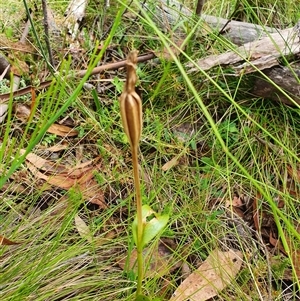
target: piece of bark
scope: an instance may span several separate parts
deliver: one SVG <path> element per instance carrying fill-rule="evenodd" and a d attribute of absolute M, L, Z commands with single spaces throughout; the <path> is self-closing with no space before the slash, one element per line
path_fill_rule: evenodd
<path fill-rule="evenodd" d="M 19 89 L 20 82 L 21 80 L 21 75 L 25 72 L 23 71 L 28 71 L 28 67 L 26 63 L 23 61 L 19 61 L 17 57 L 15 61 L 19 63 L 14 66 L 12 66 L 11 70 L 14 75 L 13 76 L 13 84 L 12 91 L 14 92 Z M 25 46 L 27 43 L 27 38 L 31 24 L 29 18 L 28 19 L 26 23 L 21 37 L 19 41 L 20 44 Z"/>
<path fill-rule="evenodd" d="M 241 45 L 255 40 L 268 35 L 270 33 L 279 32 L 279 29 L 243 22 L 235 21 L 209 15 L 201 14 L 201 19 L 213 30 L 217 32 L 222 31 L 221 35 L 236 45 Z M 192 20 L 193 12 L 187 8 L 187 7 L 175 0 L 160 0 L 154 9 L 152 6 L 148 8 L 147 3 L 143 5 L 147 13 L 151 15 L 154 22 L 164 31 L 171 31 L 177 33 L 184 34 L 184 29 L 178 24 L 184 24 Z M 196 35 L 201 34 L 207 34 L 207 26 L 203 26 L 200 24 L 195 33 Z"/>
<path fill-rule="evenodd" d="M 269 79 L 264 78 L 260 73 L 254 82 L 254 86 L 251 92 L 255 95 L 259 97 L 267 98 L 272 100 L 279 101 L 285 104 L 290 105 L 300 104 L 300 87 L 299 83 L 300 73 L 300 65 L 296 66 L 292 66 L 293 70 L 292 72 L 290 68 L 283 66 L 275 67 L 268 69 L 264 70 L 263 72 Z M 283 93 L 273 84 L 274 83 L 287 93 L 294 101 L 294 103 Z"/>
<path fill-rule="evenodd" d="M 4 77 L 8 79 L 10 78 L 10 69 L 12 69 L 8 66 L 10 65 L 6 58 L 0 54 L 0 75 L 2 75 L 5 71 Z"/>
<path fill-rule="evenodd" d="M 74 41 L 78 33 L 79 27 L 85 15 L 85 11 L 87 6 L 88 0 L 71 0 L 68 6 L 64 15 L 65 17 L 65 22 L 67 26 L 68 30 L 69 35 L 70 34 L 72 41 Z"/>

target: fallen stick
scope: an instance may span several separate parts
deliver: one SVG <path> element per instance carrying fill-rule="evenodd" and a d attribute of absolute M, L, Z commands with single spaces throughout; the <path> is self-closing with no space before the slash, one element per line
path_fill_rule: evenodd
<path fill-rule="evenodd" d="M 203 21 L 204 25 L 200 23 L 195 32 L 196 35 L 205 35 L 215 31 L 217 35 L 218 33 L 236 45 L 241 45 L 258 39 L 266 36 L 271 33 L 280 32 L 280 29 L 243 22 L 226 19 L 209 15 L 202 14 L 193 19 L 194 13 L 188 8 L 181 3 L 175 0 L 160 0 L 154 9 L 153 6 L 147 6 L 147 1 L 144 7 L 148 14 L 153 15 L 153 21 L 164 31 L 168 31 L 177 34 L 184 35 L 185 31 L 179 24 L 183 24 L 187 22 L 190 24 L 199 18 Z"/>
<path fill-rule="evenodd" d="M 300 104 L 300 87 L 299 83 L 300 73 L 300 66 L 294 63 L 292 67 L 280 66 L 279 58 L 283 58 L 290 59 L 300 54 L 300 26 L 299 21 L 294 28 L 289 28 L 284 30 L 242 22 L 234 21 L 212 16 L 201 14 L 201 18 L 204 22 L 204 27 L 200 24 L 195 33 L 205 35 L 207 32 L 207 25 L 212 29 L 221 35 L 240 47 L 227 52 L 219 55 L 212 55 L 199 60 L 196 65 L 190 64 L 186 65 L 189 73 L 201 70 L 207 71 L 218 66 L 231 66 L 235 72 L 236 76 L 244 75 L 248 73 L 255 73 L 255 78 L 251 93 L 256 96 L 266 98 L 284 103 L 290 105 Z M 160 5 L 155 6 L 157 12 L 153 18 L 160 27 L 164 30 L 171 30 L 184 21 L 190 21 L 193 16 L 193 12 L 175 0 L 160 0 Z M 178 29 L 177 33 L 184 34 L 184 31 Z M 249 80 L 246 75 L 245 80 Z M 294 99 L 293 103 L 290 98 Z M 257 72 L 259 70 L 263 73 Z"/>
<path fill-rule="evenodd" d="M 274 33 L 266 37 L 259 40 L 247 43 L 235 49 L 219 55 L 211 55 L 197 61 L 196 66 L 190 63 L 186 65 L 189 69 L 189 73 L 197 71 L 200 69 L 207 71 L 214 67 L 219 66 L 231 65 L 235 71 L 236 75 L 239 76 L 242 74 L 252 73 L 258 70 L 263 70 L 274 66 L 279 65 L 278 58 L 285 56 L 298 54 L 300 51 L 300 47 L 299 38 L 295 29 L 296 28 L 289 28 L 278 33 Z"/>
<path fill-rule="evenodd" d="M 201 70 L 207 71 L 218 66 L 230 66 L 234 70 L 234 74 L 238 76 L 255 73 L 256 78 L 251 93 L 256 96 L 266 98 L 284 103 L 290 105 L 300 104 L 300 86 L 299 81 L 300 69 L 299 65 L 295 64 L 291 67 L 280 66 L 280 60 L 290 61 L 300 54 L 299 29 L 297 24 L 294 28 L 289 28 L 277 33 L 270 34 L 269 36 L 253 42 L 247 43 L 231 51 L 217 55 L 212 55 L 199 60 L 194 65 L 190 63 L 186 65 L 189 73 L 195 72 Z M 290 98 L 294 99 L 293 103 Z"/>
<path fill-rule="evenodd" d="M 16 92 L 10 93 L 0 94 L 0 103 L 4 103 L 8 101 L 12 94 L 12 97 L 15 97 L 25 95 L 29 93 L 31 93 L 32 89 L 39 91 L 48 88 L 51 84 L 54 79 L 53 79 L 41 83 L 40 85 L 36 87 L 30 86 L 14 91 Z M 126 66 L 126 60 L 122 60 L 122 61 L 107 64 L 94 68 L 90 74 L 90 75 L 94 75 L 108 70 L 115 70 Z M 138 55 L 137 62 L 143 62 L 151 59 L 155 57 L 155 53 L 150 53 L 139 56 Z M 88 71 L 89 70 L 82 70 L 77 72 L 71 77 L 84 77 Z M 68 79 L 72 76 L 67 76 Z"/>

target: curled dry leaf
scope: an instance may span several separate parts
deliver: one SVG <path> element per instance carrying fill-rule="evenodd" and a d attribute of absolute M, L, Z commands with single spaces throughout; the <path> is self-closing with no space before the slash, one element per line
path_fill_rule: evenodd
<path fill-rule="evenodd" d="M 59 188 L 67 190 L 74 186 L 76 182 L 75 181 L 74 179 L 59 175 L 47 175 L 43 173 L 38 170 L 35 165 L 27 161 L 26 163 L 27 167 L 30 171 L 36 178 L 45 180 L 47 183 L 53 186 L 59 187 Z"/>
<path fill-rule="evenodd" d="M 28 53 L 36 53 L 36 50 L 32 45 L 23 43 L 19 41 L 15 42 L 11 41 L 12 40 L 8 38 L 4 35 L 6 34 L 0 34 L 0 47 L 10 49 L 12 49 L 19 52 Z"/>
<path fill-rule="evenodd" d="M 233 279 L 240 269 L 242 264 L 242 252 L 230 249 L 229 251 L 225 252 L 215 249 L 210 254 L 200 267 L 184 280 L 174 293 L 170 300 L 171 301 L 202 301 L 207 300 L 217 295 L 219 291 L 223 290 L 230 282 Z"/>
<path fill-rule="evenodd" d="M 289 175 L 295 182 L 299 183 L 300 181 L 300 168 L 298 167 L 287 166 L 287 170 Z"/>
<path fill-rule="evenodd" d="M 43 185 L 42 190 L 51 189 L 51 185 L 67 190 L 73 187 L 79 190 L 85 200 L 97 205 L 102 208 L 108 208 L 104 200 L 104 196 L 103 192 L 94 178 L 94 171 L 99 170 L 103 164 L 99 163 L 100 157 L 91 160 L 77 165 L 71 168 L 64 165 L 55 163 L 38 156 L 33 153 L 29 153 L 26 157 L 26 163 L 27 167 L 34 176 L 39 179 L 43 179 L 48 185 Z M 24 149 L 19 153 L 24 155 Z"/>
<path fill-rule="evenodd" d="M 79 214 L 75 215 L 75 225 L 77 229 L 77 230 L 81 237 L 85 239 L 89 242 L 91 243 L 93 239 L 93 236 L 91 232 L 89 227 L 87 225 L 79 215 L 77 215 Z"/>
<path fill-rule="evenodd" d="M 90 243 L 94 243 L 98 247 L 108 243 L 113 239 L 116 235 L 117 234 L 115 230 L 111 230 L 106 233 L 101 233 L 103 234 L 99 237 L 100 236 L 94 236 L 91 231 L 89 227 L 81 217 L 77 214 L 75 217 L 75 225 L 78 232 L 81 237 L 85 239 Z"/>
<path fill-rule="evenodd" d="M 63 165 L 52 162 L 41 157 L 33 153 L 29 153 L 26 157 L 26 162 L 28 162 L 30 163 L 37 168 L 43 171 L 48 172 L 52 172 L 57 174 L 68 173 L 68 169 Z M 21 151 L 20 149 L 20 153 L 22 156 L 25 152 L 26 151 L 22 149 Z"/>
<path fill-rule="evenodd" d="M 31 111 L 29 107 L 25 104 L 20 103 L 16 103 L 14 106 L 14 108 L 15 116 L 19 119 L 23 121 L 26 121 L 29 117 L 31 113 Z"/>
<path fill-rule="evenodd" d="M 162 167 L 163 172 L 164 171 L 167 171 L 178 164 L 178 157 L 175 157 L 173 158 L 169 161 L 165 163 Z"/>
<path fill-rule="evenodd" d="M 78 188 L 80 191 L 84 199 L 89 202 L 97 205 L 101 208 L 103 209 L 107 209 L 107 205 L 104 199 L 104 195 L 102 190 L 96 180 L 92 178 L 92 179 L 84 181 L 83 180 L 80 184 L 79 182 Z"/>
<path fill-rule="evenodd" d="M 241 207 L 245 204 L 244 203 L 240 197 L 236 196 L 235 196 L 231 199 L 226 199 L 225 203 L 225 207 L 227 208 L 231 208 L 231 206 L 236 207 Z"/>
<path fill-rule="evenodd" d="M 57 144 L 50 147 L 47 147 L 39 146 L 39 149 L 42 149 L 49 152 L 59 152 L 63 150 L 65 150 L 71 147 L 67 144 Z"/>
<path fill-rule="evenodd" d="M 26 157 L 26 162 L 28 162 L 32 164 L 32 165 L 40 170 L 44 171 L 48 173 L 53 173 L 56 175 L 58 174 L 63 176 L 67 176 L 74 179 L 76 178 L 77 179 L 84 176 L 86 173 L 92 169 L 97 169 L 97 167 L 99 167 L 98 161 L 99 163 L 100 157 L 96 157 L 96 158 L 83 163 L 78 164 L 74 167 L 70 167 L 47 160 L 33 153 L 29 153 Z M 20 149 L 20 153 L 22 156 L 25 152 L 26 151 L 22 149 L 21 151 Z"/>
<path fill-rule="evenodd" d="M 96 166 L 100 166 L 101 165 L 97 164 L 100 159 L 100 157 L 96 157 L 96 158 L 90 160 L 76 165 L 76 166 L 69 168 L 68 174 L 72 176 L 73 177 L 78 177 L 83 176 L 86 172 L 86 171 L 90 170 L 91 167 L 95 169 L 97 169 Z"/>
<path fill-rule="evenodd" d="M 261 218 L 260 213 L 260 209 L 257 208 L 259 208 L 258 203 L 258 198 L 255 198 L 253 202 L 253 206 L 252 204 L 253 210 L 253 218 L 254 226 L 255 230 L 259 233 L 261 232 L 261 225 L 260 220 Z"/>
<path fill-rule="evenodd" d="M 164 47 L 161 51 L 156 53 L 157 56 L 164 59 L 168 61 L 174 59 L 174 57 L 178 57 L 180 54 L 180 53 L 184 51 L 185 47 L 184 41 L 186 40 L 177 37 L 173 37 L 173 42 L 168 48 Z"/>
<path fill-rule="evenodd" d="M 294 265 L 295 273 L 298 279 L 299 282 L 300 280 L 300 265 L 299 267 L 300 259 L 300 251 L 299 249 L 292 251 L 292 257 L 291 255 L 293 264 Z"/>
<path fill-rule="evenodd" d="M 28 74 L 29 72 L 29 68 L 26 62 L 20 60 L 14 56 L 11 56 L 11 61 L 14 61 L 13 66 L 11 66 L 11 72 L 15 75 L 19 76 L 20 77 L 24 74 Z"/>
<path fill-rule="evenodd" d="M 105 209 L 107 206 L 104 200 L 104 196 L 103 192 L 96 181 L 93 179 L 94 175 L 93 171 L 100 168 L 101 164 L 94 166 L 85 169 L 85 173 L 81 176 L 77 177 L 72 177 L 69 175 L 65 174 L 51 175 L 47 175 L 39 171 L 32 163 L 26 162 L 28 168 L 35 177 L 45 180 L 50 185 L 58 187 L 62 189 L 68 190 L 73 187 L 76 187 L 82 195 L 85 200 L 97 205 L 101 208 Z"/>
<path fill-rule="evenodd" d="M 61 137 L 73 137 L 78 135 L 78 131 L 71 128 L 67 126 L 58 124 L 53 124 L 48 128 L 47 132 L 53 134 L 54 134 Z"/>
<path fill-rule="evenodd" d="M 16 245 L 20 243 L 14 242 L 0 235 L 0 245 Z"/>
<path fill-rule="evenodd" d="M 299 279 L 297 280 L 300 281 L 300 268 L 299 264 L 300 260 L 300 248 L 295 247 L 294 243 L 293 245 L 293 240 L 290 239 L 289 235 L 285 233 L 285 238 L 290 250 L 291 257 L 294 268 L 294 272 L 295 276 Z M 274 238 L 274 236 L 272 232 L 270 232 L 269 236 L 269 240 L 270 244 L 277 248 L 286 256 L 288 256 L 288 254 L 283 245 L 281 241 L 281 240 Z M 296 228 L 298 233 L 299 231 L 299 223 L 295 225 L 295 230 Z"/>

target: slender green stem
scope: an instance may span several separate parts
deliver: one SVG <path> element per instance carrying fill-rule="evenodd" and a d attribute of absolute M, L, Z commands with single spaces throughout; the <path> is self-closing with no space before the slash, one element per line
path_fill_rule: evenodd
<path fill-rule="evenodd" d="M 138 274 L 138 278 L 136 296 L 140 295 L 142 290 L 143 270 L 143 253 L 142 255 L 143 248 L 142 241 L 143 231 L 142 208 L 142 202 L 141 195 L 140 182 L 138 166 L 138 147 L 131 147 L 134 177 L 135 195 L 136 199 L 137 213 L 137 252 Z"/>

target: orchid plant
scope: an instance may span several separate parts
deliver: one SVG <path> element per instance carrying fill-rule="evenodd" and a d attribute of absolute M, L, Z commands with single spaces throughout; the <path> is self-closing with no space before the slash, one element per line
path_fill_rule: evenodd
<path fill-rule="evenodd" d="M 142 102 L 135 90 L 135 86 L 137 81 L 136 69 L 137 63 L 137 51 L 133 51 L 129 53 L 126 64 L 127 70 L 127 77 L 123 92 L 120 97 L 120 104 L 121 116 L 123 127 L 131 147 L 134 182 L 136 206 L 136 216 L 133 222 L 132 227 L 134 241 L 137 249 L 137 279 L 136 301 L 143 300 L 151 300 L 142 294 L 142 282 L 144 277 L 143 256 L 143 249 L 154 237 L 158 235 L 167 224 L 169 217 L 166 215 L 159 215 L 151 209 L 151 207 L 147 205 L 142 205 L 138 160 L 139 142 L 141 137 L 143 120 L 142 115 Z"/>

